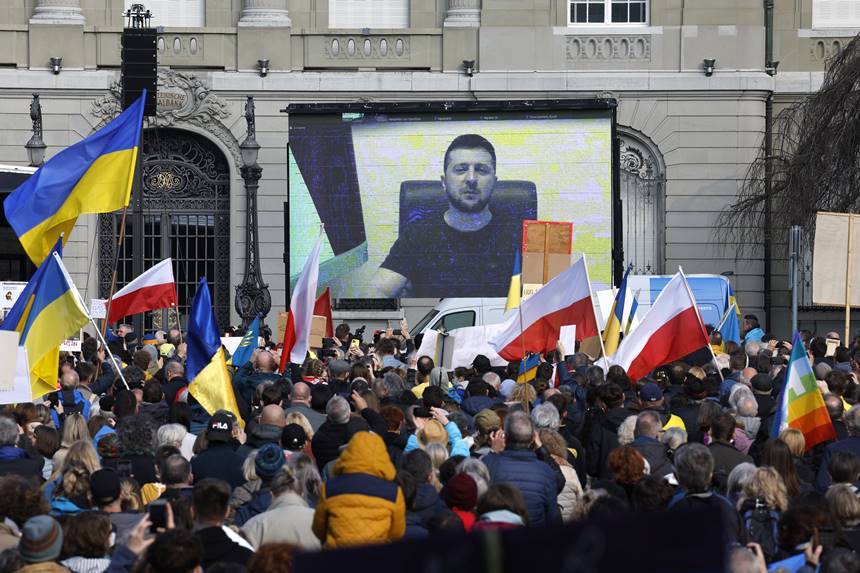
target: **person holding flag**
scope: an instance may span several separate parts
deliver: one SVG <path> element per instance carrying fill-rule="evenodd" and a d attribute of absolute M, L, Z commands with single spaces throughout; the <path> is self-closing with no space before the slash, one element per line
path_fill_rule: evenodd
<path fill-rule="evenodd" d="M 224 351 L 221 345 L 220 337 L 206 277 L 201 277 L 193 300 L 189 318 L 186 339 L 187 348 L 186 375 L 189 382 L 189 392 L 211 416 L 219 410 L 229 411 L 237 420 L 240 426 L 244 426 L 227 367 Z"/>

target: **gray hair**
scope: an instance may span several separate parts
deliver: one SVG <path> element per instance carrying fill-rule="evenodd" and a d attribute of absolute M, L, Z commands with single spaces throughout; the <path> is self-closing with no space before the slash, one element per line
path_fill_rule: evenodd
<path fill-rule="evenodd" d="M 762 346 L 760 342 L 756 341 L 748 341 L 745 346 L 745 351 L 748 356 L 753 357 L 757 356 L 761 350 Z"/>
<path fill-rule="evenodd" d="M 18 424 L 13 420 L 4 416 L 0 418 L 0 446 L 15 446 L 17 442 L 19 433 L 18 430 Z"/>
<path fill-rule="evenodd" d="M 165 375 L 184 376 L 185 372 L 185 368 L 183 364 L 176 360 L 168 360 L 165 366 Z"/>
<path fill-rule="evenodd" d="M 660 441 L 666 445 L 672 450 L 677 450 L 679 447 L 687 442 L 688 436 L 687 431 L 679 427 L 671 427 L 666 429 L 661 437 Z"/>
<path fill-rule="evenodd" d="M 757 469 L 753 463 L 748 462 L 744 462 L 735 466 L 729 474 L 727 480 L 727 493 L 730 499 L 735 499 L 742 491 L 746 483 Z"/>
<path fill-rule="evenodd" d="M 746 417 L 756 417 L 758 413 L 758 402 L 752 397 L 744 396 L 737 404 L 737 412 L 739 416 Z"/>
<path fill-rule="evenodd" d="M 626 446 L 633 442 L 635 438 L 635 427 L 638 419 L 636 415 L 630 415 L 624 419 L 624 421 L 618 426 L 617 434 L 620 446 Z"/>
<path fill-rule="evenodd" d="M 476 484 L 478 489 L 478 498 L 480 499 L 488 489 L 490 481 L 490 477 L 489 470 L 483 462 L 475 458 L 465 458 L 456 468 L 454 472 L 458 474 L 463 473 L 472 477 Z"/>
<path fill-rule="evenodd" d="M 560 426 L 560 417 L 558 409 L 552 403 L 544 403 L 533 409 L 531 413 L 531 419 L 536 428 L 540 429 L 544 428 L 553 430 L 557 430 Z"/>
<path fill-rule="evenodd" d="M 501 379 L 500 379 L 499 375 L 494 372 L 487 372 L 482 376 L 483 381 L 491 386 L 495 389 L 498 389 L 501 383 Z"/>
<path fill-rule="evenodd" d="M 644 436 L 656 438 L 662 428 L 663 424 L 658 413 L 652 410 L 645 410 L 638 414 L 634 432 L 635 436 Z"/>
<path fill-rule="evenodd" d="M 747 386 L 741 383 L 733 385 L 728 398 L 728 404 L 731 409 L 736 412 L 738 411 L 738 406 L 741 400 L 748 398 L 755 400 L 752 390 Z"/>
<path fill-rule="evenodd" d="M 405 385 L 401 377 L 395 373 L 388 371 L 383 377 L 383 381 L 387 387 L 390 396 L 395 397 L 399 397 L 406 389 Z"/>
<path fill-rule="evenodd" d="M 524 448 L 529 447 L 534 437 L 534 426 L 526 413 L 520 411 L 509 413 L 505 420 L 504 429 L 507 440 L 507 445 Z"/>
<path fill-rule="evenodd" d="M 751 550 L 746 547 L 733 547 L 728 554 L 727 572 L 732 573 L 757 573 L 760 571 L 756 556 Z"/>
<path fill-rule="evenodd" d="M 250 452 L 243 462 L 242 469 L 243 476 L 247 482 L 255 481 L 260 479 L 256 472 L 255 460 L 257 456 L 258 450 L 256 449 Z"/>
<path fill-rule="evenodd" d="M 854 406 L 844 414 L 844 421 L 849 434 L 853 436 L 860 436 L 860 404 Z"/>
<path fill-rule="evenodd" d="M 381 379 L 376 378 L 371 383 L 371 388 L 375 395 L 380 399 L 385 398 L 389 396 L 389 388 L 387 384 Z"/>
<path fill-rule="evenodd" d="M 331 422 L 335 424 L 344 424 L 348 422 L 350 417 L 350 406 L 346 399 L 338 395 L 334 395 L 329 401 L 326 406 L 326 415 Z"/>
<path fill-rule="evenodd" d="M 176 423 L 172 423 L 170 424 L 166 424 L 158 428 L 156 439 L 156 448 L 165 445 L 174 445 L 178 447 L 182 442 L 187 434 L 187 430 L 183 425 Z"/>
<path fill-rule="evenodd" d="M 713 456 L 706 446 L 698 443 L 689 443 L 678 449 L 674 455 L 675 474 L 680 485 L 690 494 L 703 493 L 709 491 L 714 469 L 714 460 Z"/>

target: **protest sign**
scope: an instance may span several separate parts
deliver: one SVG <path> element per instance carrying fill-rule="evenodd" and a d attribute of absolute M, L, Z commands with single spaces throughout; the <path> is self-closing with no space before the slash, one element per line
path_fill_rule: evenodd
<path fill-rule="evenodd" d="M 446 341 L 446 345 L 450 344 L 453 337 L 453 353 L 449 364 L 443 364 L 447 368 L 452 369 L 459 366 L 470 367 L 478 353 L 487 356 L 493 366 L 506 366 L 508 362 L 497 354 L 487 341 L 504 328 L 505 324 L 496 324 L 455 329 L 449 332 L 450 337 Z"/>
<path fill-rule="evenodd" d="M 91 299 L 91 305 L 90 314 L 93 319 L 102 319 L 106 318 L 107 314 L 107 310 L 106 306 L 107 302 L 105 299 Z"/>

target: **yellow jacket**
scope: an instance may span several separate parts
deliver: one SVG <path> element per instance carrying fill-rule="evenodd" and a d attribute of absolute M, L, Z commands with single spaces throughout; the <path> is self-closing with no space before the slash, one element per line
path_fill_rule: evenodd
<path fill-rule="evenodd" d="M 405 504 L 402 492 L 393 480 L 396 472 L 381 436 L 370 432 L 360 432 L 354 435 L 334 466 L 333 477 L 323 484 L 313 520 L 313 532 L 326 547 L 338 547 L 391 541 L 401 538 L 405 531 Z"/>

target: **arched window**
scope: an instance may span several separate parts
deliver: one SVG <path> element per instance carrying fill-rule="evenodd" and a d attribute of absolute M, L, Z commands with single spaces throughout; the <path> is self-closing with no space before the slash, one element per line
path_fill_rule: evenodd
<path fill-rule="evenodd" d="M 152 12 L 151 27 L 163 26 L 168 27 L 205 27 L 205 0 L 125 0 L 125 10 L 133 4 L 143 3 L 146 8 Z"/>
<path fill-rule="evenodd" d="M 335 29 L 342 28 L 409 28 L 409 0 L 329 0 L 329 28 Z"/>
<path fill-rule="evenodd" d="M 209 284 L 218 325 L 224 327 L 230 324 L 230 225 L 230 175 L 228 161 L 218 147 L 204 136 L 177 129 L 157 128 L 144 130 L 141 158 L 143 169 L 143 268 L 147 269 L 163 259 L 172 257 L 180 310 L 183 326 L 200 277 L 205 276 Z M 100 290 L 104 299 L 109 292 L 121 216 L 118 212 L 100 216 Z M 117 290 L 134 278 L 133 251 L 133 217 L 129 215 L 126 222 L 124 242 L 118 257 Z M 146 313 L 145 328 L 150 330 L 175 325 L 175 314 L 159 311 Z"/>
<path fill-rule="evenodd" d="M 622 203 L 622 218 L 625 268 L 632 263 L 634 274 L 660 274 L 664 273 L 665 251 L 665 165 L 661 155 L 649 138 L 632 129 L 619 127 L 620 147 L 620 195 Z"/>

